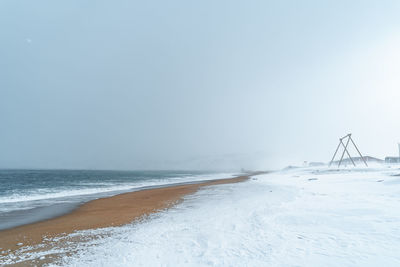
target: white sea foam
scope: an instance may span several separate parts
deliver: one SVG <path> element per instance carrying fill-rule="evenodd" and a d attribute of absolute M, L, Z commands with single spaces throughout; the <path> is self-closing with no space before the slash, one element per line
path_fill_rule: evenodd
<path fill-rule="evenodd" d="M 26 209 L 29 204 L 25 202 L 42 201 L 51 201 L 52 199 L 67 198 L 97 194 L 114 192 L 127 191 L 138 189 L 151 186 L 163 186 L 171 184 L 188 182 L 192 182 L 210 179 L 219 179 L 232 177 L 234 173 L 219 173 L 217 174 L 207 174 L 176 177 L 148 180 L 149 181 L 140 180 L 136 182 L 116 184 L 110 183 L 81 183 L 77 189 L 65 188 L 34 189 L 3 196 L 0 197 L 0 204 L 4 204 L 0 208 L 0 212 L 1 212 L 19 209 Z"/>
<path fill-rule="evenodd" d="M 0 197 L 0 204 L 21 202 L 41 200 L 58 198 L 79 196 L 100 193 L 104 193 L 114 191 L 123 190 L 127 190 L 143 186 L 140 182 L 136 184 L 127 184 L 114 186 L 91 188 L 84 188 L 72 190 L 68 188 L 69 189 L 62 189 L 56 188 L 58 189 L 38 190 L 31 190 L 26 192 L 16 193 L 8 196 Z"/>

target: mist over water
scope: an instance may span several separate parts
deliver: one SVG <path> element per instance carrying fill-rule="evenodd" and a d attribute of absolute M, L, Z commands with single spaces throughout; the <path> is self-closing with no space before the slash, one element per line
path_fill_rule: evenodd
<path fill-rule="evenodd" d="M 191 169 L 226 170 L 279 168 L 291 164 L 300 164 L 304 161 L 329 161 L 340 137 L 351 132 L 362 153 L 378 157 L 397 155 L 396 143 L 400 140 L 400 124 L 395 123 L 399 113 L 400 59 L 400 3 L 396 1 L 337 1 L 330 3 L 315 1 L 217 1 L 155 1 L 145 2 L 120 0 L 109 2 L 3 0 L 0 4 L 0 124 L 0 168 L 135 169 Z"/>

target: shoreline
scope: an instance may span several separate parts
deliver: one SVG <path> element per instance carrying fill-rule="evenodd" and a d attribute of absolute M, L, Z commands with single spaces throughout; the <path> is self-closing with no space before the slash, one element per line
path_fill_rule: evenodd
<path fill-rule="evenodd" d="M 128 192 L 108 197 L 93 200 L 85 203 L 68 213 L 57 217 L 0 231 L 0 254 L 6 255 L 26 246 L 35 246 L 40 244 L 44 244 L 48 240 L 56 237 L 65 236 L 76 231 L 121 226 L 132 222 L 142 217 L 171 207 L 181 201 L 184 196 L 194 193 L 203 187 L 221 184 L 225 184 L 243 182 L 256 173 L 231 178 L 201 181 L 194 183 L 167 186 L 155 188 L 145 189 L 138 191 Z"/>
<path fill-rule="evenodd" d="M 0 231 L 10 230 L 21 226 L 28 225 L 52 219 L 69 214 L 84 204 L 97 199 L 107 198 L 126 193 L 130 193 L 139 191 L 155 189 L 176 186 L 209 182 L 221 179 L 229 179 L 227 178 L 221 178 L 217 179 L 209 179 L 189 181 L 168 183 L 156 185 L 147 185 L 126 190 L 120 190 L 100 192 L 97 193 L 79 196 L 71 196 L 68 202 L 54 203 L 47 206 L 40 206 L 25 210 L 10 211 L 4 215 L 0 214 Z M 237 174 L 230 177 L 233 178 L 241 175 L 242 174 Z M 4 217 L 5 221 L 1 221 Z"/>

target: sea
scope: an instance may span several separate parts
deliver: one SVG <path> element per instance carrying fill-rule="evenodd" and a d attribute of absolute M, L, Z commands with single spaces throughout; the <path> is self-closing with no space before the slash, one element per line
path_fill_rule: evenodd
<path fill-rule="evenodd" d="M 56 217 L 68 213 L 87 201 L 127 192 L 178 184 L 195 183 L 201 181 L 234 177 L 234 173 L 219 173 L 208 171 L 123 171 L 101 170 L 0 170 L 0 230 L 7 229 Z"/>

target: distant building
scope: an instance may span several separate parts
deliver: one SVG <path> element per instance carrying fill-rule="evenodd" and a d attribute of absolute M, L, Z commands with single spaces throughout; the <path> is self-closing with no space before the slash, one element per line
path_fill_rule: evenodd
<path fill-rule="evenodd" d="M 400 158 L 398 157 L 386 157 L 385 159 L 385 163 L 389 164 L 394 163 L 400 163 Z"/>
<path fill-rule="evenodd" d="M 385 158 L 385 163 L 389 164 L 396 163 L 400 163 L 400 142 L 398 145 L 399 153 L 399 157 L 395 157 L 391 156 Z"/>

